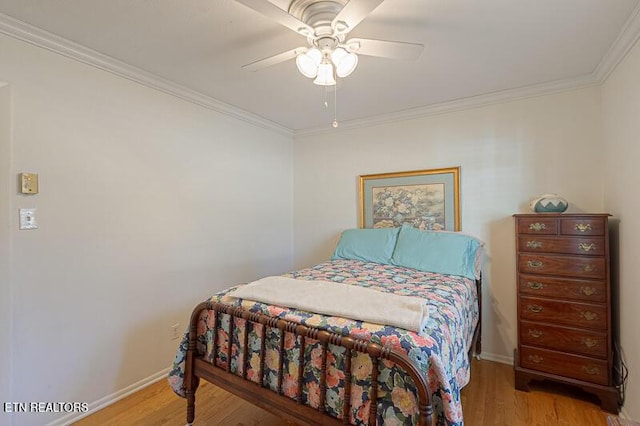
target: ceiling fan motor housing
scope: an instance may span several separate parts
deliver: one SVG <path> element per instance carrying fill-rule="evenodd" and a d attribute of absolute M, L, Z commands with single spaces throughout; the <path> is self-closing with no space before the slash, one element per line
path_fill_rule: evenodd
<path fill-rule="evenodd" d="M 331 26 L 332 22 L 348 1 L 345 0 L 293 0 L 289 7 L 289 13 L 308 25 L 313 28 L 315 33 L 313 38 L 325 37 L 329 36 L 336 37 L 336 30 Z M 343 33 L 349 28 L 340 28 Z"/>

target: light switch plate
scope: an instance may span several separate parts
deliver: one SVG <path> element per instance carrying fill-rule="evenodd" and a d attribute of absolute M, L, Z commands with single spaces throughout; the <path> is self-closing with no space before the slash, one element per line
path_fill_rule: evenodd
<path fill-rule="evenodd" d="M 23 230 L 37 229 L 38 228 L 36 220 L 36 208 L 20 208 L 20 229 Z"/>
<path fill-rule="evenodd" d="M 34 173 L 20 173 L 20 189 L 22 194 L 38 194 L 38 174 Z"/>

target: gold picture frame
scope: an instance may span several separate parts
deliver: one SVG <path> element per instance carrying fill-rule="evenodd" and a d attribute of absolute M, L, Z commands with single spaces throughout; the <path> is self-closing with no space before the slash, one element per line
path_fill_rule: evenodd
<path fill-rule="evenodd" d="M 400 226 L 405 223 L 409 223 L 419 229 L 461 231 L 460 206 L 460 166 L 449 168 L 363 175 L 359 176 L 360 198 L 360 228 L 376 228 Z"/>

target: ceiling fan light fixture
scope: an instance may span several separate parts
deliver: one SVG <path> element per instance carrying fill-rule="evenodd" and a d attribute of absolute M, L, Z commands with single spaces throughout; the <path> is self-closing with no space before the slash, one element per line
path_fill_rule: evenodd
<path fill-rule="evenodd" d="M 331 58 L 336 67 L 336 72 L 337 76 L 342 78 L 350 75 L 354 71 L 357 66 L 358 62 L 358 57 L 356 54 L 348 52 L 344 49 L 340 47 L 332 51 Z"/>
<path fill-rule="evenodd" d="M 314 81 L 315 84 L 320 85 L 326 86 L 335 85 L 336 83 L 334 76 L 334 69 L 332 63 L 329 61 L 324 61 L 317 67 L 317 76 Z"/>
<path fill-rule="evenodd" d="M 313 78 L 317 76 L 320 64 L 322 60 L 322 54 L 317 48 L 313 48 L 308 50 L 304 53 L 300 54 L 296 57 L 296 64 L 299 70 L 304 76 L 309 78 Z"/>

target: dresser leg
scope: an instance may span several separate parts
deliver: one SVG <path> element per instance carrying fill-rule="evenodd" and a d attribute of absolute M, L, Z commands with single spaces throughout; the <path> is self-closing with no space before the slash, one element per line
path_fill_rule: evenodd
<path fill-rule="evenodd" d="M 514 351 L 514 367 L 515 385 L 515 389 L 520 391 L 529 392 L 529 385 L 531 378 L 531 376 L 521 369 L 519 361 L 519 356 L 518 351 L 516 348 Z"/>
<path fill-rule="evenodd" d="M 610 413 L 618 414 L 619 410 L 618 399 L 618 392 L 616 388 L 609 388 L 611 389 L 597 391 L 593 390 L 587 390 L 595 395 L 599 398 L 600 402 L 601 409 Z"/>
<path fill-rule="evenodd" d="M 516 389 L 521 391 L 528 392 L 530 391 L 529 385 L 530 381 L 530 378 L 523 374 L 519 374 L 517 371 L 515 374 L 515 387 Z"/>

